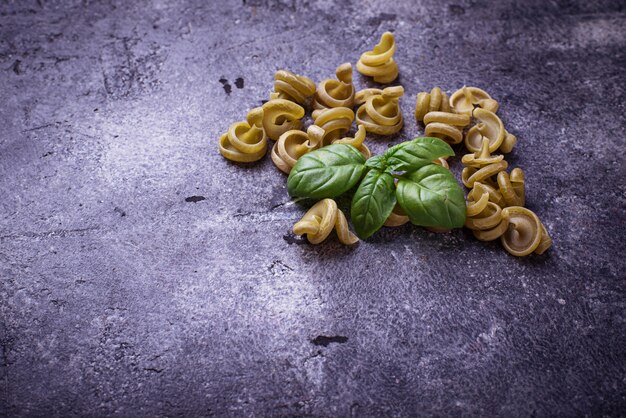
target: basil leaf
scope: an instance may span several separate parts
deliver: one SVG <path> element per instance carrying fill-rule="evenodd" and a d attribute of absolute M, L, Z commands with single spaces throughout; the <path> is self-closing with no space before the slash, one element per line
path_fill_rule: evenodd
<path fill-rule="evenodd" d="M 353 198 L 351 206 L 351 216 L 353 225 L 357 234 L 361 239 L 365 239 L 381 228 L 393 209 L 396 203 L 394 178 L 388 173 L 384 173 L 378 170 L 372 169 L 367 173 L 356 192 Z"/>
<path fill-rule="evenodd" d="M 294 197 L 303 197 L 319 199 L 336 197 L 350 189 L 360 180 L 365 169 L 365 158 L 355 147 L 345 144 L 333 144 L 307 153 L 300 157 L 292 169 L 288 178 L 288 193 Z"/>
<path fill-rule="evenodd" d="M 385 171 L 387 164 L 383 156 L 375 156 L 368 159 L 365 164 L 366 167 L 376 169 L 380 171 Z"/>
<path fill-rule="evenodd" d="M 388 149 L 383 155 L 387 162 L 386 172 L 413 171 L 431 163 L 435 159 L 446 156 L 453 156 L 454 153 L 449 144 L 438 138 L 428 137 L 418 137 L 413 140 L 398 144 Z"/>
<path fill-rule="evenodd" d="M 424 226 L 450 228 L 462 227 L 465 223 L 466 213 L 464 194 L 453 175 L 449 170 L 434 164 L 430 164 L 410 173 L 401 176 L 397 184 L 396 193 L 398 203 L 407 214 L 413 224 Z"/>

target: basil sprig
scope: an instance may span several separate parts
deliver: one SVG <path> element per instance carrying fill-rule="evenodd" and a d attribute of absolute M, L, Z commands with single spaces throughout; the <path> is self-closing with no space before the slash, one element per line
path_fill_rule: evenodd
<path fill-rule="evenodd" d="M 456 180 L 450 171 L 433 163 L 434 159 L 455 155 L 449 145 L 438 138 L 422 137 L 390 147 L 383 155 L 373 157 L 366 161 L 358 149 L 346 144 L 335 144 L 307 153 L 299 159 L 291 171 L 288 181 L 288 191 L 291 196 L 319 199 L 336 197 L 346 192 L 361 181 L 352 199 L 351 212 L 352 223 L 358 236 L 364 240 L 380 229 L 397 203 L 406 213 L 413 224 L 432 227 L 455 228 L 463 226 L 466 214 L 464 195 Z"/>

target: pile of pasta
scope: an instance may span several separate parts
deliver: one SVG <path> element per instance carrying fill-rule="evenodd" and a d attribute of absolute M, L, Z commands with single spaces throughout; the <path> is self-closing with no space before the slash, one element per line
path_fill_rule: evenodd
<path fill-rule="evenodd" d="M 467 216 L 465 226 L 470 229 L 476 238 L 483 241 L 491 241 L 499 238 L 505 249 L 514 256 L 526 256 L 533 253 L 542 254 L 552 245 L 552 241 L 545 227 L 535 213 L 525 207 L 525 195 L 524 172 L 520 167 L 507 172 L 508 164 L 503 154 L 510 153 L 518 139 L 505 130 L 502 120 L 495 114 L 499 108 L 498 102 L 482 89 L 464 86 L 449 97 L 437 87 L 428 92 L 422 92 L 417 95 L 415 116 L 417 121 L 424 123 L 426 136 L 434 136 L 453 144 L 463 143 L 470 152 L 462 157 L 463 170 L 462 175 L 463 184 L 470 190 L 467 196 Z M 464 129 L 469 126 L 473 120 L 474 124 L 464 134 Z M 493 155 L 498 150 L 501 154 Z"/>
<path fill-rule="evenodd" d="M 272 140 L 271 159 L 278 169 L 289 175 L 299 158 L 309 152 L 331 144 L 341 143 L 353 145 L 368 159 L 372 154 L 365 143 L 366 134 L 394 135 L 402 129 L 404 122 L 399 102 L 404 93 L 402 85 L 356 91 L 353 81 L 353 68 L 349 62 L 337 66 L 335 77 L 323 80 L 316 85 L 310 78 L 284 70 L 277 71 L 274 76 L 274 90 L 265 104 L 249 111 L 246 120 L 234 123 L 219 139 L 219 151 L 225 158 L 237 162 L 254 162 L 264 157 Z M 463 183 L 469 188 L 466 225 L 479 240 L 494 240 L 499 238 L 507 251 L 516 256 L 545 252 L 551 246 L 551 240 L 544 226 L 533 212 L 524 207 L 524 173 L 518 168 L 506 173 L 508 165 L 502 155 L 491 155 L 497 151 L 503 154 L 511 152 L 517 140 L 515 136 L 506 131 L 501 120 L 496 114 L 500 105 L 484 91 L 475 87 L 464 87 L 449 96 L 436 86 L 429 92 L 422 92 L 417 95 L 415 114 L 416 120 L 425 124 L 425 136 L 437 137 L 451 144 L 463 144 L 471 152 L 463 157 Z M 332 199 L 324 199 L 313 206 L 293 228 L 294 233 L 306 236 L 310 243 L 317 244 L 325 240 L 333 230 L 337 231 L 339 242 L 352 245 L 359 240 L 350 230 L 345 216 Z M 393 33 L 385 32 L 373 49 L 362 54 L 356 64 L 357 71 L 379 83 L 392 83 L 398 76 L 398 66 L 394 59 L 396 45 Z M 385 223 L 388 227 L 401 226 L 410 220 L 397 205 Z M 304 130 L 303 120 L 308 110 L 314 122 Z M 441 158 L 433 162 L 449 169 L 447 161 Z M 430 229 L 435 232 L 445 232 L 441 229 Z M 350 133 L 355 122 L 356 132 Z"/>

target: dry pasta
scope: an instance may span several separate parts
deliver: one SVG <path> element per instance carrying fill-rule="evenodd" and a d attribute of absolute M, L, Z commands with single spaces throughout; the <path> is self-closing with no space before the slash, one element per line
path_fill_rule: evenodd
<path fill-rule="evenodd" d="M 525 202 L 524 174 L 522 168 L 514 168 L 509 175 L 506 171 L 499 172 L 497 176 L 497 181 L 500 191 L 507 206 L 524 206 Z"/>
<path fill-rule="evenodd" d="M 299 130 L 291 130 L 282 134 L 272 148 L 271 157 L 275 165 L 284 173 L 289 174 L 294 165 L 301 156 L 321 146 L 324 134 L 324 130 L 317 125 L 310 125 L 306 133 Z"/>
<path fill-rule="evenodd" d="M 549 240 L 549 236 L 546 238 L 542 238 L 545 231 L 538 217 L 531 210 L 518 206 L 511 206 L 502 210 L 504 216 L 508 219 L 509 223 L 507 230 L 502 234 L 501 239 L 502 244 L 509 253 L 515 256 L 526 256 L 536 251 L 543 239 Z M 548 248 L 542 248 L 543 251 Z M 544 247 L 546 244 L 544 240 Z"/>
<path fill-rule="evenodd" d="M 450 107 L 457 113 L 471 115 L 475 107 L 476 106 L 492 112 L 496 113 L 499 107 L 498 102 L 490 97 L 490 95 L 480 88 L 464 86 L 452 94 L 450 98 Z"/>
<path fill-rule="evenodd" d="M 315 84 L 310 78 L 303 76 L 284 70 L 280 70 L 275 73 L 274 80 L 275 78 L 274 86 L 275 92 L 270 94 L 270 99 L 284 99 L 292 101 L 302 106 L 305 106 L 308 100 L 315 92 L 316 88 Z"/>
<path fill-rule="evenodd" d="M 346 137 L 332 141 L 333 144 L 340 143 L 351 145 L 358 149 L 364 156 L 367 159 L 371 157 L 371 153 L 368 147 L 364 143 L 366 136 L 366 130 L 363 125 L 359 125 L 354 137 L 352 138 Z"/>
<path fill-rule="evenodd" d="M 348 133 L 352 125 L 355 115 L 352 109 L 344 107 L 337 107 L 321 110 L 314 115 L 314 123 L 325 131 L 322 146 L 329 145 L 335 140 L 343 137 Z"/>
<path fill-rule="evenodd" d="M 472 231 L 473 235 L 478 239 L 482 241 L 491 241 L 496 239 L 504 234 L 508 226 L 508 218 L 503 213 L 501 207 L 494 203 L 489 201 L 489 193 L 483 193 L 477 201 L 468 200 L 467 211 L 467 216 L 465 226 Z"/>
<path fill-rule="evenodd" d="M 336 230 L 339 241 L 343 244 L 351 245 L 358 242 L 358 237 L 349 230 L 347 219 L 341 210 L 337 206 L 336 202 L 331 199 L 323 199 L 315 204 L 293 227 L 293 232 L 297 235 L 302 235 L 306 234 L 309 242 L 313 244 L 319 244 L 329 236 L 333 229 Z"/>
<path fill-rule="evenodd" d="M 494 152 L 499 149 L 502 152 L 506 153 L 511 151 L 517 140 L 515 136 L 506 131 L 500 118 L 494 112 L 479 108 L 473 110 L 472 116 L 479 122 L 470 128 L 465 137 L 465 145 L 468 150 L 472 152 L 476 152 L 480 150 L 484 138 L 489 138 L 489 151 Z"/>
<path fill-rule="evenodd" d="M 439 138 L 451 144 L 457 144 L 461 142 L 463 138 L 463 134 L 462 129 L 469 124 L 470 120 L 469 116 L 440 111 L 434 111 L 426 114 L 423 119 L 425 126 L 425 135 Z"/>
<path fill-rule="evenodd" d="M 389 83 L 395 80 L 398 76 L 398 67 L 393 58 L 396 48 L 394 36 L 391 32 L 385 32 L 381 37 L 380 42 L 370 51 L 363 53 L 357 62 L 357 69 L 362 75 L 373 77 L 374 81 L 381 83 Z"/>
<path fill-rule="evenodd" d="M 219 151 L 227 159 L 238 162 L 252 162 L 261 159 L 265 154 L 267 150 L 267 137 L 262 125 L 264 113 L 262 108 L 254 108 L 248 112 L 247 121 L 237 122 L 232 124 L 226 133 L 222 134 L 219 140 Z"/>
<path fill-rule="evenodd" d="M 301 129 L 302 125 L 300 119 L 304 117 L 305 112 L 303 107 L 292 101 L 284 99 L 272 99 L 263 105 L 263 127 L 268 137 L 273 140 L 277 140 L 282 134 L 290 130 L 296 130 Z"/>
<path fill-rule="evenodd" d="M 447 94 L 443 92 L 439 87 L 434 87 L 430 93 L 424 92 L 417 93 L 415 116 L 418 122 L 423 122 L 424 117 L 428 112 L 439 111 L 450 113 L 452 112 Z"/>
<path fill-rule="evenodd" d="M 368 97 L 364 104 L 359 107 L 356 116 L 357 124 L 362 124 L 368 132 L 383 135 L 391 135 L 397 133 L 403 127 L 403 119 L 399 104 L 400 97 L 404 94 L 404 90 L 402 86 L 389 87 L 384 89 L 381 94 L 373 94 Z"/>
<path fill-rule="evenodd" d="M 354 104 L 355 89 L 352 83 L 352 65 L 349 63 L 343 63 L 336 70 L 336 75 L 337 79 L 327 79 L 319 83 L 312 105 L 314 109 L 320 109 L 340 107 L 345 107 L 352 108 Z"/>

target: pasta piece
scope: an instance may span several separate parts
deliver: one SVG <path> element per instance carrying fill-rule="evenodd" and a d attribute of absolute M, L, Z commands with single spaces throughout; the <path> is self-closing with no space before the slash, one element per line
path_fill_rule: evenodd
<path fill-rule="evenodd" d="M 510 152 L 516 142 L 516 138 L 505 130 L 501 119 L 494 113 L 484 109 L 476 108 L 473 112 L 473 117 L 479 121 L 476 125 L 469 129 L 465 137 L 465 146 L 471 152 L 478 152 L 481 148 L 483 142 L 483 138 L 489 138 L 489 152 L 494 152 L 499 149 L 502 152 Z M 508 141 L 504 144 L 505 137 Z"/>
<path fill-rule="evenodd" d="M 543 235 L 542 225 L 537 216 L 531 210 L 518 206 L 511 206 L 502 210 L 504 216 L 508 218 L 509 222 L 508 228 L 501 237 L 502 244 L 509 253 L 515 256 L 525 256 L 534 252 L 539 246 L 542 240 L 542 233 Z"/>
<path fill-rule="evenodd" d="M 252 162 L 261 159 L 265 154 L 267 150 L 267 136 L 262 126 L 262 122 L 264 113 L 262 108 L 258 107 L 249 111 L 247 117 L 247 121 L 233 123 L 228 130 L 228 132 L 220 136 L 219 143 L 219 151 L 227 159 L 238 162 Z"/>
<path fill-rule="evenodd" d="M 402 86 L 389 87 L 384 89 L 381 94 L 370 95 L 365 102 L 357 111 L 356 118 L 358 124 L 363 124 L 368 133 L 369 132 L 381 135 L 391 135 L 397 133 L 403 127 L 403 119 L 399 103 L 399 99 L 404 94 L 404 90 Z"/>
<path fill-rule="evenodd" d="M 275 92 L 271 93 L 270 99 L 284 99 L 292 101 L 302 106 L 305 106 L 309 98 L 314 95 L 316 88 L 315 83 L 308 77 L 298 75 L 285 70 L 280 70 L 275 73 L 274 80 L 275 78 L 274 86 Z"/>
<path fill-rule="evenodd" d="M 368 147 L 364 143 L 366 136 L 366 131 L 364 125 L 359 125 L 356 133 L 355 134 L 354 138 L 347 137 L 339 139 L 332 141 L 333 144 L 340 143 L 351 145 L 358 149 L 364 156 L 367 160 L 371 157 L 371 153 Z"/>
<path fill-rule="evenodd" d="M 472 231 L 473 235 L 478 239 L 482 241 L 491 241 L 497 239 L 505 233 L 509 223 L 508 219 L 503 213 L 502 209 L 494 203 L 489 201 L 489 194 L 484 192 L 478 201 L 469 201 L 467 208 L 467 216 L 465 226 Z"/>
<path fill-rule="evenodd" d="M 489 201 L 493 202 L 499 206 L 504 206 L 504 200 L 499 190 L 496 188 L 487 184 L 484 184 L 476 180 L 473 187 L 468 194 L 468 200 L 478 200 L 485 193 L 489 193 Z"/>
<path fill-rule="evenodd" d="M 510 175 L 505 171 L 498 172 L 497 181 L 501 193 L 507 206 L 525 206 L 524 171 L 520 168 L 516 168 L 512 170 Z"/>
<path fill-rule="evenodd" d="M 263 105 L 263 127 L 268 137 L 273 140 L 277 140 L 282 134 L 290 130 L 296 130 L 301 129 L 302 125 L 300 119 L 304 117 L 305 112 L 303 107 L 291 101 L 284 99 L 272 99 Z"/>
<path fill-rule="evenodd" d="M 366 88 L 356 92 L 355 97 L 355 106 L 359 106 L 363 104 L 371 97 L 377 95 L 382 95 L 383 91 L 382 89 L 374 88 Z"/>
<path fill-rule="evenodd" d="M 462 172 L 462 180 L 465 186 L 469 188 L 473 187 L 475 182 L 480 182 L 495 187 L 495 184 L 491 178 L 493 176 L 504 170 L 508 167 L 508 163 L 504 160 L 491 164 L 490 164 L 478 169 L 470 167 L 465 167 Z"/>
<path fill-rule="evenodd" d="M 382 36 L 380 42 L 370 51 L 363 53 L 357 63 L 357 69 L 362 75 L 373 77 L 374 81 L 381 83 L 389 83 L 395 80 L 398 76 L 398 67 L 393 58 L 396 48 L 394 36 L 391 32 L 385 32 Z"/>
<path fill-rule="evenodd" d="M 301 235 L 306 234 L 308 241 L 312 244 L 319 244 L 329 236 L 333 229 L 336 230 L 339 240 L 342 244 L 351 245 L 359 241 L 358 237 L 349 230 L 347 219 L 343 213 L 337 206 L 336 202 L 331 199 L 323 199 L 315 204 L 302 218 L 301 220 L 294 225 L 293 232 L 297 235 Z"/>
<path fill-rule="evenodd" d="M 424 92 L 417 93 L 415 116 L 418 122 L 423 122 L 424 117 L 427 113 L 435 111 L 441 111 L 443 112 L 452 113 L 447 94 L 443 92 L 439 87 L 434 87 L 430 93 Z"/>
<path fill-rule="evenodd" d="M 467 154 L 462 157 L 462 164 L 468 167 L 481 168 L 487 165 L 491 164 L 496 163 L 503 160 L 504 156 L 502 155 L 492 156 L 489 150 L 489 139 L 484 137 L 480 151 L 473 153 Z"/>
<path fill-rule="evenodd" d="M 313 102 L 313 109 L 320 109 L 341 107 L 354 108 L 354 102 L 355 90 L 352 81 L 352 65 L 349 63 L 343 63 L 336 70 L 336 75 L 337 79 L 327 79 L 319 83 Z"/>
<path fill-rule="evenodd" d="M 393 209 L 386 221 L 385 220 L 384 226 L 391 227 L 395 227 L 403 225 L 409 222 L 409 218 L 401 207 L 397 203 Z"/>
<path fill-rule="evenodd" d="M 434 111 L 426 114 L 423 119 L 425 125 L 425 135 L 439 138 L 451 144 L 457 144 L 461 142 L 463 138 L 462 129 L 470 123 L 470 116 L 438 111 Z"/>
<path fill-rule="evenodd" d="M 483 90 L 476 87 L 469 87 L 465 86 L 452 94 L 449 101 L 450 107 L 457 113 L 472 115 L 475 106 L 482 108 L 491 112 L 496 113 L 499 107 L 498 102 L 491 98 L 490 95 Z"/>
<path fill-rule="evenodd" d="M 321 110 L 313 115 L 315 125 L 321 127 L 325 132 L 322 146 L 330 145 L 335 140 L 341 138 L 348 133 L 352 125 L 355 115 L 351 109 L 344 107 L 338 107 Z"/>
<path fill-rule="evenodd" d="M 534 253 L 538 254 L 542 254 L 546 251 L 551 247 L 553 242 L 547 231 L 545 227 L 542 222 L 541 227 L 541 239 L 540 243 L 536 249 L 535 249 Z"/>
<path fill-rule="evenodd" d="M 289 174 L 294 165 L 301 156 L 321 146 L 324 134 L 324 130 L 317 125 L 310 125 L 306 133 L 299 130 L 291 130 L 282 134 L 272 148 L 271 157 L 275 165 L 284 173 Z"/>

